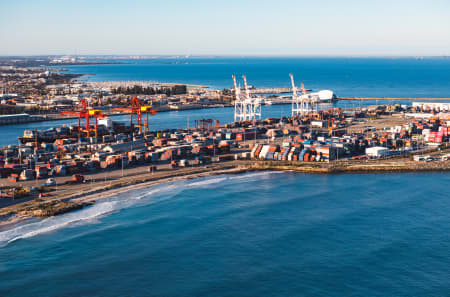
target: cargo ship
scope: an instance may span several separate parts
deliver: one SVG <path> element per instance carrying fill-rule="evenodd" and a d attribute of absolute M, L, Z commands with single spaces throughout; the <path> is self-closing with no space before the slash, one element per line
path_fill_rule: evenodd
<path fill-rule="evenodd" d="M 19 141 L 23 144 L 31 142 L 43 143 L 42 142 L 48 143 L 53 142 L 57 139 L 63 137 L 70 137 L 72 136 L 71 129 L 68 127 L 61 127 L 57 129 L 51 129 L 43 131 L 35 130 L 25 130 L 22 137 L 18 137 Z M 56 131 L 59 130 L 61 131 Z"/>
<path fill-rule="evenodd" d="M 19 142 L 23 144 L 35 142 L 40 143 L 54 143 L 57 139 L 66 138 L 74 138 L 78 139 L 79 134 L 77 125 L 67 126 L 63 125 L 63 126 L 57 128 L 53 128 L 46 130 L 25 130 L 22 137 L 18 137 Z M 103 118 L 98 121 L 98 135 L 99 137 L 113 133 L 127 133 L 131 131 L 129 126 L 126 126 L 122 123 L 117 122 L 113 121 L 109 118 Z M 83 131 L 83 136 L 86 136 L 86 131 Z M 91 126 L 92 131 L 95 126 Z M 93 132 L 89 132 L 91 137 Z M 134 127 L 135 131 L 138 127 Z"/>

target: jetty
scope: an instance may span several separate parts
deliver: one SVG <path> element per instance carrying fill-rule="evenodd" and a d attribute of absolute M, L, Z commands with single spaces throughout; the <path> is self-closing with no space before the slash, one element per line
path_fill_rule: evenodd
<path fill-rule="evenodd" d="M 373 101 L 377 100 L 398 101 L 450 101 L 450 98 L 418 98 L 406 97 L 402 98 L 384 97 L 338 97 L 337 100 L 359 101 Z"/>
<path fill-rule="evenodd" d="M 289 88 L 256 88 L 254 89 L 249 89 L 250 93 L 255 94 L 276 94 L 291 93 L 293 89 Z"/>

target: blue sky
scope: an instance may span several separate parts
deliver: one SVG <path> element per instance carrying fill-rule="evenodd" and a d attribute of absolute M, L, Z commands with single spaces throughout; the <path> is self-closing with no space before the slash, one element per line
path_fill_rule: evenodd
<path fill-rule="evenodd" d="M 292 0 L 240 0 L 215 1 L 197 0 L 98 1 L 40 0 L 0 0 L 0 55 L 53 54 L 122 54 L 145 55 L 159 54 L 228 55 L 276 55 L 287 56 L 294 55 L 349 56 L 422 55 L 450 55 L 450 0 L 374 0 L 370 1 Z"/>

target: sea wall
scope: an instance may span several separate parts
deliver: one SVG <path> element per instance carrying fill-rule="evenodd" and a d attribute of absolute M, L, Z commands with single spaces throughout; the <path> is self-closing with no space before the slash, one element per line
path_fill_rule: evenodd
<path fill-rule="evenodd" d="M 440 162 L 413 162 L 409 161 L 379 162 L 361 162 L 357 163 L 353 162 L 339 162 L 316 164 L 310 164 L 303 162 L 257 161 L 240 165 L 239 168 L 250 170 L 266 170 L 293 171 L 307 173 L 319 173 L 323 174 L 334 173 L 378 173 L 401 172 L 413 172 L 436 171 L 450 171 L 450 161 Z"/>

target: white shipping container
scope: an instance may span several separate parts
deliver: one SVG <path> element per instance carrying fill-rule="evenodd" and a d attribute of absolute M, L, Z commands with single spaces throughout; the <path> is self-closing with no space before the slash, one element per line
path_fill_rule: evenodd
<path fill-rule="evenodd" d="M 241 152 L 241 157 L 245 159 L 251 158 L 250 157 L 250 153 L 248 152 L 243 152 L 242 154 Z"/>
<path fill-rule="evenodd" d="M 259 158 L 264 159 L 265 159 L 269 150 L 270 146 L 268 145 L 264 145 L 262 149 L 261 150 L 260 155 L 259 153 Z"/>
<path fill-rule="evenodd" d="M 313 127 L 317 127 L 322 128 L 323 126 L 323 122 L 321 121 L 311 121 L 311 126 Z"/>
<path fill-rule="evenodd" d="M 387 148 L 383 147 L 369 147 L 371 148 L 366 148 L 366 155 L 370 156 L 375 157 L 387 156 L 389 154 L 389 150 Z"/>

